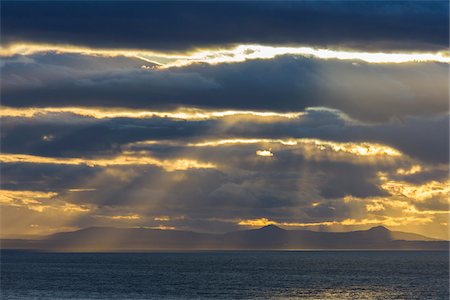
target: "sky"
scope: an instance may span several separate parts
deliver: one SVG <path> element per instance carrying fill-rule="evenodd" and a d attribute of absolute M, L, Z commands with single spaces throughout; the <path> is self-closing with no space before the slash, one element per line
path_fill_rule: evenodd
<path fill-rule="evenodd" d="M 197 2 L 155 1 L 1 1 L 1 190 L 1 238 L 35 237 L 94 226 L 137 227 L 217 233 L 253 228 L 274 224 L 284 228 L 323 231 L 361 230 L 381 225 L 393 230 L 412 232 L 448 240 L 449 195 L 449 5 L 447 1 L 287 1 L 241 2 L 201 1 Z"/>

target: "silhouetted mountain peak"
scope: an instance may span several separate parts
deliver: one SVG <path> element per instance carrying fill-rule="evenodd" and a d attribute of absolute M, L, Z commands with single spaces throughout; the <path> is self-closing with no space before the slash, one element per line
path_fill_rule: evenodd
<path fill-rule="evenodd" d="M 373 227 L 368 230 L 368 231 L 372 232 L 387 233 L 391 231 L 387 228 L 383 226 L 375 226 L 377 227 Z"/>
<path fill-rule="evenodd" d="M 275 225 L 271 224 L 260 228 L 259 230 L 270 231 L 285 231 L 285 230 Z"/>

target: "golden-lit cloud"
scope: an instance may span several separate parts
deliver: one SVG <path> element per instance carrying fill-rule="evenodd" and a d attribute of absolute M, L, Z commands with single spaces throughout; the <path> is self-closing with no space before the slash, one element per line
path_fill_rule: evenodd
<path fill-rule="evenodd" d="M 279 144 L 286 146 L 311 146 L 316 150 L 337 152 L 350 154 L 358 156 L 401 156 L 402 153 L 391 147 L 375 143 L 359 142 L 335 142 L 316 139 L 310 139 L 304 138 L 306 139 L 228 139 L 207 141 L 187 144 L 188 146 L 201 147 L 213 147 L 236 144 L 268 144 L 272 143 Z"/>
<path fill-rule="evenodd" d="M 114 220 L 137 220 L 141 219 L 141 216 L 137 214 L 131 214 L 127 215 L 122 215 L 108 216 L 108 218 L 110 218 Z"/>
<path fill-rule="evenodd" d="M 242 226 L 259 227 L 270 225 L 274 225 L 286 227 L 300 227 L 321 226 L 329 226 L 338 224 L 339 222 L 334 221 L 314 222 L 309 223 L 295 222 L 278 222 L 270 220 L 266 218 L 260 218 L 258 219 L 253 219 L 239 220 L 237 224 Z"/>
<path fill-rule="evenodd" d="M 65 212 L 86 212 L 90 211 L 89 209 L 83 206 L 76 205 L 71 203 L 64 203 L 64 205 L 60 208 Z"/>
<path fill-rule="evenodd" d="M 49 205 L 43 204 L 43 200 L 48 200 L 53 198 L 57 196 L 58 194 L 54 192 L 31 191 L 23 190 L 0 190 L 0 204 L 9 206 L 26 207 L 31 210 L 41 212 L 45 209 L 50 207 Z"/>
<path fill-rule="evenodd" d="M 449 239 L 448 226 L 441 224 L 450 218 L 450 206 L 443 204 L 436 207 L 434 201 L 428 203 L 415 199 L 402 196 L 394 196 L 389 196 L 365 198 L 361 198 L 349 196 L 345 197 L 346 204 L 355 214 L 354 219 L 358 220 L 360 218 L 367 220 L 379 220 L 381 225 L 397 227 L 397 230 L 409 232 L 416 232 L 424 235 L 441 239 Z M 329 228 L 335 228 L 340 224 L 335 224 Z M 365 213 L 360 210 L 365 207 Z M 447 196 L 444 201 L 449 198 Z"/>
<path fill-rule="evenodd" d="M 96 189 L 92 188 L 71 188 L 73 189 L 68 189 L 69 192 L 87 192 L 96 191 Z"/>
<path fill-rule="evenodd" d="M 269 150 L 257 150 L 256 153 L 256 155 L 261 156 L 267 157 L 271 157 L 274 156 L 273 152 L 272 152 Z"/>
<path fill-rule="evenodd" d="M 313 144 L 317 148 L 321 150 L 331 150 L 335 152 L 340 152 L 347 153 L 359 156 L 401 156 L 401 152 L 391 147 L 375 143 L 360 142 L 356 143 L 350 142 L 346 142 L 342 143 L 326 141 L 316 140 L 307 140 L 303 143 L 309 144 Z"/>
<path fill-rule="evenodd" d="M 272 59 L 278 56 L 285 55 L 292 55 L 317 58 L 318 59 L 359 60 L 369 63 L 402 63 L 431 62 L 450 63 L 450 55 L 446 52 L 409 52 L 401 53 L 379 52 L 346 51 L 342 50 L 318 48 L 306 47 L 299 46 L 295 47 L 289 47 L 245 44 L 230 48 L 199 49 L 184 53 L 166 53 L 154 51 L 131 49 L 99 49 L 66 45 L 35 44 L 17 43 L 0 48 L 0 56 L 24 55 L 28 55 L 45 52 L 54 52 L 59 54 L 68 53 L 73 53 L 85 55 L 111 57 L 122 56 L 136 58 L 149 63 L 155 64 L 161 68 L 180 67 L 196 63 L 218 64 L 225 63 L 237 63 L 255 59 Z M 148 66 L 144 65 L 143 68 L 155 68 L 152 66 Z"/>
<path fill-rule="evenodd" d="M 409 206 L 405 211 L 407 213 L 416 214 L 427 215 L 446 214 L 450 215 L 450 210 L 419 210 L 413 206 Z"/>
<path fill-rule="evenodd" d="M 450 207 L 446 210 L 436 209 L 432 210 L 432 209 L 419 210 L 415 205 L 416 199 L 411 198 L 409 199 L 401 197 L 391 196 L 383 197 L 361 198 L 351 196 L 347 196 L 343 199 L 345 203 L 358 202 L 364 204 L 368 213 L 377 213 L 379 212 L 385 214 L 392 213 L 396 212 L 402 215 L 413 214 L 426 214 L 430 215 L 439 214 L 450 214 Z"/>
<path fill-rule="evenodd" d="M 422 166 L 418 165 L 413 165 L 411 168 L 407 169 L 401 168 L 397 169 L 396 173 L 400 175 L 410 175 L 418 173 L 422 171 L 423 171 Z"/>
<path fill-rule="evenodd" d="M 385 190 L 390 194 L 396 196 L 402 196 L 417 200 L 418 201 L 424 201 L 431 198 L 436 197 L 445 197 L 447 200 L 450 193 L 450 181 L 448 180 L 443 182 L 435 181 L 433 180 L 423 184 L 414 184 L 402 181 L 389 180 L 382 183 L 381 188 Z"/>
<path fill-rule="evenodd" d="M 281 113 L 268 111 L 231 110 L 216 111 L 196 108 L 182 108 L 172 111 L 150 111 L 136 110 L 125 108 L 105 108 L 61 107 L 48 107 L 40 108 L 36 107 L 22 108 L 16 108 L 0 106 L 0 117 L 15 117 L 30 118 L 58 113 L 69 113 L 85 117 L 98 119 L 117 118 L 134 118 L 139 119 L 156 118 L 165 118 L 187 120 L 202 120 L 223 118 L 230 117 L 252 117 L 256 119 L 262 118 L 275 119 L 292 119 L 300 117 L 304 113 L 300 112 Z M 51 136 L 45 136 L 42 140 L 50 140 Z"/>
<path fill-rule="evenodd" d="M 153 220 L 158 221 L 169 221 L 172 219 L 168 216 L 158 216 L 153 218 L 155 219 Z"/>
<path fill-rule="evenodd" d="M 411 224 L 427 224 L 433 222 L 433 218 L 426 216 L 407 216 L 397 217 L 385 216 L 381 216 L 377 218 L 371 218 L 353 219 L 349 218 L 341 221 L 305 222 L 279 222 L 270 220 L 266 218 L 252 219 L 240 220 L 236 223 L 241 226 L 260 227 L 270 225 L 275 225 L 285 227 L 305 227 L 328 226 L 334 226 L 338 225 L 347 226 L 351 226 L 370 225 L 399 226 Z"/>
<path fill-rule="evenodd" d="M 385 206 L 381 203 L 377 202 L 374 202 L 366 204 L 366 208 L 368 212 L 383 211 L 385 210 Z"/>
<path fill-rule="evenodd" d="M 50 200 L 55 200 L 59 193 L 53 192 L 34 191 L 24 190 L 0 190 L 0 204 L 7 206 L 24 207 L 30 210 L 42 213 L 43 211 L 48 209 L 57 210 L 64 212 L 86 212 L 90 211 L 88 207 L 71 204 L 73 203 L 62 202 L 58 199 L 55 201 L 50 202 Z"/>
<path fill-rule="evenodd" d="M 422 234 L 439 238 L 448 238 L 447 230 L 443 230 L 442 226 L 446 226 L 442 220 L 447 220 L 450 216 L 450 208 L 434 208 L 431 206 L 423 206 L 419 207 L 415 204 L 432 195 L 448 198 L 448 193 L 442 187 L 449 182 L 443 183 L 430 182 L 414 187 L 421 192 L 415 192 L 410 195 L 419 198 L 408 198 L 397 195 L 393 195 L 381 197 L 360 198 L 352 196 L 347 196 L 342 199 L 350 213 L 349 217 L 339 221 L 331 219 L 318 222 L 284 222 L 271 220 L 267 218 L 251 219 L 239 219 L 234 222 L 241 226 L 252 227 L 260 227 L 270 225 L 275 225 L 283 227 L 302 228 L 319 228 L 324 226 L 333 231 L 349 230 L 345 227 L 360 229 L 379 225 L 398 228 L 397 230 L 422 232 Z M 313 202 L 311 207 L 317 207 L 319 203 Z M 365 213 L 359 208 L 365 208 Z"/>
<path fill-rule="evenodd" d="M 22 154 L 12 154 L 0 153 L 0 162 L 5 163 L 22 163 L 45 164 L 76 165 L 84 165 L 92 167 L 125 166 L 123 165 L 151 165 L 163 168 L 167 171 L 172 171 L 192 169 L 215 168 L 217 167 L 213 163 L 201 162 L 195 160 L 187 159 L 161 160 L 144 155 L 139 155 L 139 153 L 124 152 L 124 154 L 109 158 L 88 159 L 78 158 L 64 158 L 46 157 Z"/>
<path fill-rule="evenodd" d="M 407 214 L 446 214 L 450 213 L 450 205 L 447 210 L 433 209 L 421 209 L 419 210 L 416 206 L 417 202 L 422 202 L 430 198 L 410 197 L 405 197 L 405 195 L 391 194 L 391 195 L 383 197 L 360 198 L 352 196 L 347 196 L 342 199 L 346 203 L 357 202 L 365 204 L 366 210 L 371 213 L 378 212 L 384 212 L 396 210 L 397 211 L 404 215 Z M 442 192 L 433 191 L 433 196 L 443 197 L 443 199 L 448 199 L 448 193 L 440 191 Z M 426 184 L 418 185 L 419 188 L 426 189 L 430 187 Z M 431 195 L 427 195 L 428 197 Z"/>
<path fill-rule="evenodd" d="M 176 230 L 176 227 L 173 226 L 160 225 L 156 226 L 144 227 L 145 228 L 151 229 L 166 230 Z"/>
<path fill-rule="evenodd" d="M 158 63 L 156 62 L 141 56 L 143 54 L 147 56 L 157 55 L 157 52 L 135 50 L 131 49 L 122 50 L 118 49 L 92 48 L 70 45 L 65 45 L 24 43 L 15 43 L 17 44 L 12 44 L 5 47 L 3 45 L 0 49 L 0 56 L 6 57 L 16 55 L 30 55 L 40 53 L 45 53 L 52 52 L 58 54 L 77 54 L 93 56 L 108 57 L 115 57 L 122 56 L 140 59 L 146 62 L 153 63 Z M 165 55 L 161 55 L 162 58 Z"/>

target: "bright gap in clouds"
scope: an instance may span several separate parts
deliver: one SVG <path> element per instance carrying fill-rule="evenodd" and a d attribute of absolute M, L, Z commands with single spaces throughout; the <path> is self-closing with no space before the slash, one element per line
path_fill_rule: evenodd
<path fill-rule="evenodd" d="M 267 157 L 271 157 L 274 156 L 273 152 L 272 152 L 269 150 L 257 150 L 256 153 L 256 155 L 261 156 Z"/>
<path fill-rule="evenodd" d="M 393 53 L 371 52 L 346 51 L 326 49 L 317 49 L 309 47 L 282 47 L 255 45 L 240 45 L 233 49 L 201 50 L 190 55 L 179 59 L 171 63 L 165 64 L 164 68 L 185 66 L 195 63 L 219 64 L 224 63 L 238 63 L 253 59 L 272 59 L 278 56 L 287 55 L 295 55 L 311 57 L 321 59 L 358 60 L 370 63 L 396 63 L 419 62 L 432 62 L 450 63 L 450 57 L 448 53 Z"/>
<path fill-rule="evenodd" d="M 303 112 L 289 112 L 285 113 L 268 111 L 229 110 L 216 111 L 203 109 L 191 108 L 181 108 L 171 111 L 149 111 L 124 108 L 113 108 L 65 107 L 47 107 L 41 108 L 37 107 L 17 108 L 0 106 L 0 117 L 14 117 L 31 118 L 49 114 L 64 113 L 70 113 L 76 115 L 98 119 L 115 118 L 132 118 L 143 119 L 156 117 L 161 118 L 166 118 L 188 120 L 203 120 L 236 116 L 244 116 L 268 118 L 275 118 L 292 119 L 297 118 L 304 114 Z"/>
<path fill-rule="evenodd" d="M 28 55 L 45 52 L 54 52 L 58 54 L 71 53 L 86 55 L 112 57 L 119 56 L 132 57 L 137 58 L 149 63 L 156 64 L 156 66 L 152 66 L 142 65 L 143 69 L 182 67 L 197 63 L 215 64 L 228 63 L 237 63 L 255 59 L 272 59 L 278 56 L 285 55 L 294 55 L 310 57 L 321 59 L 358 60 L 370 63 L 400 63 L 431 62 L 450 63 L 450 56 L 448 52 L 407 52 L 403 53 L 350 51 L 331 49 L 304 47 L 289 47 L 257 45 L 239 45 L 233 48 L 199 49 L 191 52 L 172 54 L 147 50 L 131 49 L 111 49 L 91 48 L 67 45 L 29 44 L 14 44 L 9 46 L 0 48 L 0 56 L 6 57 L 16 55 Z"/>

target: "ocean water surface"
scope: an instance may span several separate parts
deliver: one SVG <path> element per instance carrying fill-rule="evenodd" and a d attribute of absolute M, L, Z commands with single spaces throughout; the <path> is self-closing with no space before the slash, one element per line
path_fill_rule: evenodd
<path fill-rule="evenodd" d="M 177 253 L 47 253 L 16 251 L 1 251 L 1 299 L 449 299 L 449 263 L 448 252 L 435 252 L 343 251 L 281 251 L 247 252 L 199 252 Z"/>

